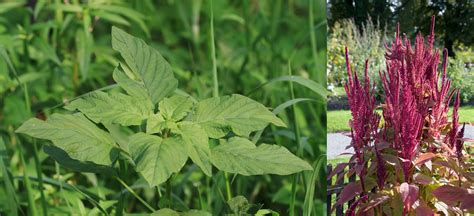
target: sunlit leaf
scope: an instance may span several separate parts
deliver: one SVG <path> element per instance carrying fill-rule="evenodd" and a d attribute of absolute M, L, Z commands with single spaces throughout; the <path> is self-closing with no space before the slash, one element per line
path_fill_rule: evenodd
<path fill-rule="evenodd" d="M 300 172 L 306 170 L 312 170 L 312 167 L 306 162 L 300 159 L 294 155 L 285 148 L 281 146 L 262 144 L 257 146 L 249 140 L 238 137 L 233 137 L 227 141 L 223 141 L 219 146 L 215 147 L 211 150 L 211 161 L 219 170 L 248 176 L 249 175 L 274 174 L 285 175 Z"/>
<path fill-rule="evenodd" d="M 163 139 L 157 136 L 142 133 L 138 133 L 129 137 L 129 150 L 135 164 L 137 171 L 142 174 L 145 179 L 151 187 L 156 186 L 164 182 L 174 173 L 178 173 L 184 165 L 187 159 L 187 151 L 180 138 L 172 137 Z"/>
<path fill-rule="evenodd" d="M 134 125 L 139 125 L 153 113 L 153 107 L 151 103 L 147 103 L 147 101 L 139 100 L 125 94 L 112 92 L 113 93 L 107 93 L 99 91 L 96 91 L 73 101 L 65 107 L 70 110 L 79 110 L 92 120 L 98 123 L 117 123 L 125 126 Z"/>
<path fill-rule="evenodd" d="M 102 165 L 111 165 L 113 161 L 115 161 L 118 155 L 118 150 L 113 140 L 108 133 L 100 129 L 94 124 L 87 119 L 84 115 L 80 114 L 71 115 L 63 114 L 53 114 L 45 121 L 33 118 L 25 122 L 21 127 L 16 130 L 17 133 L 22 133 L 37 138 L 51 140 L 53 144 L 64 151 L 73 159 L 85 162 L 91 162 Z"/>
<path fill-rule="evenodd" d="M 113 49 L 119 52 L 124 59 L 130 69 L 139 76 L 144 85 L 151 100 L 155 104 L 171 94 L 177 87 L 177 80 L 174 78 L 171 67 L 158 51 L 148 45 L 142 40 L 131 35 L 116 27 L 112 27 L 112 45 Z"/>
<path fill-rule="evenodd" d="M 240 136 L 248 136 L 250 132 L 259 130 L 264 128 L 267 124 L 272 123 L 278 126 L 285 126 L 285 124 L 265 107 L 261 104 L 251 99 L 241 95 L 234 94 L 234 95 L 215 98 L 211 98 L 200 101 L 197 105 L 194 120 L 196 123 L 200 124 L 210 137 L 215 138 L 219 138 L 224 136 L 231 131 Z"/>

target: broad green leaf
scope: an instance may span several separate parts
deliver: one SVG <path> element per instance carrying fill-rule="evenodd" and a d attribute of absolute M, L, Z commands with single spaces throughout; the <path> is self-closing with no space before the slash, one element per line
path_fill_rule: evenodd
<path fill-rule="evenodd" d="M 211 150 L 211 161 L 218 169 L 228 172 L 241 174 L 246 176 L 251 175 L 271 174 L 286 175 L 306 170 L 312 170 L 312 167 L 306 162 L 300 159 L 294 155 L 285 148 L 281 146 L 264 144 L 258 146 L 246 139 L 238 137 L 234 137 L 225 142 L 224 142 Z"/>
<path fill-rule="evenodd" d="M 71 115 L 69 114 L 54 114 L 49 117 L 47 121 L 43 121 L 35 118 L 30 119 L 24 123 L 21 127 L 16 130 L 17 133 L 22 133 L 37 138 L 51 140 L 53 144 L 64 151 L 73 159 L 85 162 L 91 162 L 102 165 L 111 165 L 113 161 L 117 158 L 119 152 L 113 140 L 108 133 L 100 129 L 93 123 L 88 120 L 84 115 L 80 114 Z"/>
<path fill-rule="evenodd" d="M 75 100 L 65 107 L 66 109 L 73 110 L 77 109 L 83 113 L 92 120 L 97 123 L 117 123 L 125 126 L 134 125 L 140 125 L 142 121 L 152 114 L 153 108 L 152 104 L 132 98 L 133 97 L 120 93 L 107 93 L 99 91 L 95 91 L 81 98 Z"/>
<path fill-rule="evenodd" d="M 134 97 L 140 100 L 147 100 L 151 101 L 148 96 L 146 89 L 143 83 L 132 79 L 127 76 L 126 73 L 121 70 L 120 67 L 116 67 L 113 73 L 113 78 L 117 84 L 129 94 L 129 95 Z"/>
<path fill-rule="evenodd" d="M 142 133 L 138 133 L 131 136 L 129 140 L 130 142 L 128 146 L 130 151 L 130 154 L 134 161 L 136 167 L 136 171 L 141 173 L 150 186 L 151 187 L 156 186 L 164 182 L 174 173 L 178 173 L 185 163 L 187 159 L 187 154 L 185 146 L 180 138 L 172 137 L 163 139 L 157 136 Z"/>
<path fill-rule="evenodd" d="M 248 201 L 244 196 L 239 195 L 239 196 L 234 197 L 227 201 L 227 203 L 231 211 L 237 215 L 246 214 L 249 209 L 251 208 L 251 204 Z"/>
<path fill-rule="evenodd" d="M 148 134 L 158 133 L 167 128 L 174 132 L 178 130 L 176 122 L 186 117 L 191 110 L 193 106 L 193 102 L 190 96 L 175 95 L 169 98 L 166 98 L 159 102 L 159 113 L 153 115 L 149 118 L 147 122 L 147 126 L 146 130 Z"/>
<path fill-rule="evenodd" d="M 209 212 L 201 210 L 190 210 L 186 212 L 178 212 L 168 208 L 163 208 L 151 214 L 151 216 L 209 216 L 213 215 L 209 213 Z"/>
<path fill-rule="evenodd" d="M 150 216 L 179 216 L 181 215 L 177 212 L 171 209 L 167 208 L 162 208 L 164 209 L 161 209 L 151 214 Z"/>
<path fill-rule="evenodd" d="M 147 122 L 146 131 L 149 134 L 159 133 L 163 131 L 165 129 L 169 129 L 174 132 L 178 130 L 176 122 L 172 120 L 169 120 L 165 119 L 161 113 L 157 113 L 157 114 L 152 115 L 148 118 Z"/>
<path fill-rule="evenodd" d="M 242 136 L 248 136 L 251 132 L 263 129 L 267 124 L 272 123 L 278 126 L 286 126 L 283 122 L 265 107 L 261 104 L 251 99 L 241 95 L 233 94 L 234 95 L 206 99 L 198 103 L 197 106 L 194 121 L 201 125 L 211 138 L 219 138 L 225 136 L 229 131 L 233 131 L 236 134 Z"/>
<path fill-rule="evenodd" d="M 84 162 L 73 159 L 69 156 L 67 152 L 60 148 L 52 145 L 43 145 L 43 151 L 50 156 L 62 166 L 77 172 L 84 172 L 97 173 L 106 174 L 110 176 L 117 174 L 115 170 L 111 166 L 97 165 L 98 164 Z"/>
<path fill-rule="evenodd" d="M 206 133 L 199 125 L 188 122 L 184 122 L 179 125 L 180 134 L 183 140 L 186 145 L 188 154 L 192 161 L 201 168 L 206 175 L 212 176 L 212 167 L 210 159 L 210 154 L 209 139 Z"/>
<path fill-rule="evenodd" d="M 165 119 L 169 120 L 178 121 L 182 119 L 187 116 L 187 115 L 191 110 L 193 106 L 193 101 L 192 103 L 191 97 L 187 97 L 179 95 L 173 95 L 172 97 L 163 99 L 159 104 L 159 109 Z"/>
<path fill-rule="evenodd" d="M 151 101 L 155 104 L 167 96 L 171 95 L 177 87 L 177 80 L 174 78 L 171 67 L 158 51 L 148 45 L 142 40 L 131 35 L 116 27 L 112 27 L 112 45 L 113 49 L 119 52 L 131 70 L 138 75 L 143 82 Z"/>

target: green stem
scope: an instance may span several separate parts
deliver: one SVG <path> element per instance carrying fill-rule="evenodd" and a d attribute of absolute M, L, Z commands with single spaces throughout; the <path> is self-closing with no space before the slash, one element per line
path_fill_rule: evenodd
<path fill-rule="evenodd" d="M 38 148 L 37 144 L 36 139 L 33 139 L 34 157 L 35 164 L 36 166 L 36 170 L 39 182 L 39 187 L 40 193 L 41 203 L 43 210 L 43 215 L 48 215 L 47 208 L 46 198 L 45 197 L 43 183 L 43 178 L 41 170 L 41 165 L 38 156 L 39 155 Z"/>
<path fill-rule="evenodd" d="M 314 28 L 313 23 L 314 18 L 313 11 L 313 5 L 314 0 L 309 0 L 309 9 L 308 7 L 309 13 L 309 27 L 312 52 L 314 63 L 316 68 L 317 62 L 317 56 L 316 41 L 315 30 L 312 28 Z"/>
<path fill-rule="evenodd" d="M 217 68 L 217 64 L 215 47 L 214 28 L 213 6 L 213 0 L 210 0 L 210 9 L 211 13 L 210 18 L 210 25 L 211 45 L 211 51 L 213 79 L 213 97 L 218 97 L 219 95 L 218 79 Z M 228 180 L 228 175 L 225 171 L 224 173 L 225 181 L 227 195 L 227 199 L 230 200 L 232 197 L 229 179 Z"/>
<path fill-rule="evenodd" d="M 162 196 L 160 189 L 160 187 L 158 186 L 154 187 L 156 188 L 157 198 L 156 202 L 156 206 L 159 210 L 159 208 L 160 204 L 159 206 L 160 199 Z"/>
<path fill-rule="evenodd" d="M 293 128 L 295 136 L 295 140 L 297 144 L 297 156 L 302 157 L 303 155 L 302 149 L 300 145 L 300 131 L 297 122 L 296 112 L 295 105 L 293 105 L 292 108 Z M 290 205 L 290 215 L 293 216 L 295 215 L 295 210 L 296 194 L 297 190 L 296 186 L 298 181 L 299 175 L 298 173 L 294 175 L 292 182 L 291 200 Z M 295 95 L 292 81 L 289 82 L 290 94 L 291 100 L 295 99 Z M 292 75 L 291 66 L 291 62 L 288 62 L 288 71 L 290 77 Z"/>
<path fill-rule="evenodd" d="M 210 17 L 210 27 L 211 47 L 211 54 L 212 62 L 213 82 L 213 97 L 218 97 L 219 93 L 218 84 L 217 65 L 216 54 L 215 47 L 214 28 L 213 8 L 213 2 L 214 1 L 210 0 L 210 8 L 211 12 Z"/>
<path fill-rule="evenodd" d="M 137 194 L 124 182 L 118 177 L 115 177 L 116 180 L 123 186 L 134 196 L 148 209 L 153 212 L 157 211 L 153 208 L 144 200 Z"/>
<path fill-rule="evenodd" d="M 55 162 L 55 167 L 56 175 L 58 179 L 60 190 L 61 195 L 63 198 L 64 202 L 66 202 L 66 204 L 71 215 L 73 214 L 73 212 L 69 202 L 64 192 L 63 187 L 62 177 L 60 171 L 60 166 L 58 162 Z"/>
<path fill-rule="evenodd" d="M 172 191 L 171 180 L 171 176 L 166 182 L 166 188 L 167 202 L 167 206 L 170 208 L 172 208 Z"/>
<path fill-rule="evenodd" d="M 290 213 L 289 211 L 290 216 L 294 216 L 295 215 L 295 211 L 296 193 L 296 188 L 298 176 L 298 173 L 293 175 L 292 184 L 291 192 L 290 209 Z"/>
<path fill-rule="evenodd" d="M 200 186 L 197 186 L 198 197 L 199 199 L 199 203 L 201 210 L 205 210 L 207 208 L 205 208 L 202 196 L 202 193 L 200 189 Z"/>
<path fill-rule="evenodd" d="M 125 197 L 124 193 L 120 193 L 120 194 L 117 206 L 116 212 L 118 216 L 122 216 L 124 212 L 125 198 Z M 125 176 L 125 164 L 123 160 L 119 159 L 118 161 L 119 165 L 119 172 L 120 178 L 124 178 Z"/>
<path fill-rule="evenodd" d="M 231 190 L 230 183 L 229 179 L 228 174 L 227 172 L 224 172 L 225 183 L 226 185 L 226 190 L 227 200 L 230 200 L 232 198 L 232 194 Z"/>
<path fill-rule="evenodd" d="M 26 164 L 23 153 L 23 149 L 20 143 L 19 147 L 19 151 L 21 163 L 23 167 L 23 182 L 24 182 L 27 194 L 27 198 L 29 213 L 34 216 L 38 215 L 37 210 L 36 212 L 36 207 L 33 195 L 33 193 L 29 177 L 28 176 Z"/>

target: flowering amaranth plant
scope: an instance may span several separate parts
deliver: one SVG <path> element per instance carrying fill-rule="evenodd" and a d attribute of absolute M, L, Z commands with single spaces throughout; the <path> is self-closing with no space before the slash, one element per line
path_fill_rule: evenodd
<path fill-rule="evenodd" d="M 450 80 L 446 77 L 447 51 L 443 51 L 442 68 L 438 69 L 441 54 L 434 47 L 434 18 L 433 16 L 430 34 L 426 40 L 418 33 L 413 47 L 405 35 L 400 36 L 398 26 L 395 40 L 390 45 L 386 44 L 386 71 L 380 73 L 384 95 L 382 104 L 376 105 L 374 85 L 368 77 L 368 65 L 366 60 L 363 82 L 359 79 L 356 72 L 351 69 L 347 48 L 346 56 L 348 80 L 345 86 L 352 115 L 350 123 L 352 139 L 350 146 L 354 149 L 354 154 L 348 163 L 339 164 L 328 177 L 328 179 L 351 163 L 355 165 L 344 174 L 348 177 L 356 174 L 359 180 L 346 185 L 334 207 L 341 205 L 352 199 L 356 199 L 346 211 L 346 215 L 461 215 L 468 212 L 474 212 L 474 169 L 472 156 L 468 152 L 473 147 L 466 144 L 473 141 L 463 139 L 464 126 L 460 127 L 458 110 L 460 105 L 459 90 L 450 90 Z M 455 96 L 452 118 L 448 117 L 449 105 L 451 98 Z M 381 115 L 376 112 L 377 107 L 382 110 Z"/>

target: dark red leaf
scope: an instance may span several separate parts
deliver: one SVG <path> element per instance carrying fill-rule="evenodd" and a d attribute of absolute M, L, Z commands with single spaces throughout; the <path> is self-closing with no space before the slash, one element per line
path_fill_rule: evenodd
<path fill-rule="evenodd" d="M 436 154 L 435 154 L 431 152 L 427 152 L 422 154 L 416 159 L 415 164 L 417 166 L 421 165 L 427 161 L 432 159 L 432 158 L 436 157 Z"/>
<path fill-rule="evenodd" d="M 463 188 L 458 187 L 449 185 L 444 185 L 435 189 L 432 193 L 435 197 L 441 201 L 445 202 L 447 204 L 453 204 L 462 200 L 465 195 L 467 194 L 467 190 Z"/>
<path fill-rule="evenodd" d="M 465 194 L 461 203 L 461 206 L 459 206 L 463 209 L 474 210 L 474 194 L 470 193 L 466 193 L 468 194 Z"/>
<path fill-rule="evenodd" d="M 368 203 L 362 206 L 360 211 L 363 212 L 365 212 L 387 201 L 390 197 L 387 195 L 382 194 L 378 194 L 373 197 L 372 197 Z"/>
<path fill-rule="evenodd" d="M 415 209 L 416 215 L 419 216 L 433 216 L 435 215 L 432 209 L 427 206 L 423 201 L 422 204 Z"/>
<path fill-rule="evenodd" d="M 400 163 L 398 159 L 399 158 L 393 155 L 386 154 L 382 154 L 382 157 L 388 164 L 393 165 L 399 165 Z"/>
<path fill-rule="evenodd" d="M 400 186 L 400 192 L 402 199 L 406 206 L 407 206 L 411 207 L 418 197 L 418 190 L 419 190 L 418 186 L 404 182 Z"/>
<path fill-rule="evenodd" d="M 356 196 L 362 192 L 360 191 L 362 191 L 360 182 L 351 182 L 344 187 L 340 194 L 339 198 L 335 204 L 334 207 L 345 203 L 352 199 Z"/>
<path fill-rule="evenodd" d="M 332 178 L 332 177 L 338 173 L 342 172 L 348 164 L 349 163 L 341 163 L 339 164 L 338 164 L 328 176 L 327 178 L 328 180 Z"/>
<path fill-rule="evenodd" d="M 432 183 L 433 181 L 433 179 L 429 176 L 419 173 L 415 173 L 417 174 L 414 174 L 413 178 L 415 183 L 418 183 L 422 185 L 428 185 Z"/>

